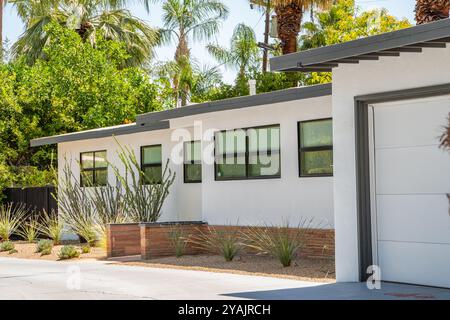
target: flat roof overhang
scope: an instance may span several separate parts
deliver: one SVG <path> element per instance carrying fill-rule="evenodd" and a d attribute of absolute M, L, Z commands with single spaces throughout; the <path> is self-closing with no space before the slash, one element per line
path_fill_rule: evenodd
<path fill-rule="evenodd" d="M 357 64 L 363 60 L 377 60 L 381 57 L 385 56 L 390 57 L 398 57 L 402 52 L 421 53 L 423 48 L 446 48 L 446 44 L 450 42 L 450 18 L 438 21 L 403 29 L 391 32 L 338 44 L 299 52 L 272 58 L 270 61 L 271 71 L 295 72 L 329 72 L 340 64 Z"/>
<path fill-rule="evenodd" d="M 329 96 L 332 92 L 332 88 L 331 84 L 323 84 L 304 87 L 300 87 L 281 90 L 260 94 L 233 98 L 192 105 L 158 112 L 154 112 L 138 115 L 135 123 L 102 128 L 38 138 L 31 140 L 30 145 L 32 147 L 75 141 L 100 138 L 123 135 L 156 130 L 169 129 L 171 119 L 191 116 L 223 111 L 254 107 L 271 104 L 325 96 Z"/>
<path fill-rule="evenodd" d="M 34 139 L 30 141 L 30 147 L 36 147 L 46 145 L 90 139 L 95 139 L 121 135 L 130 134 L 141 132 L 158 130 L 167 129 L 170 127 L 169 121 L 162 121 L 148 126 L 137 126 L 135 123 L 131 124 L 108 127 L 77 132 L 69 133 L 46 137 L 38 138 Z"/>

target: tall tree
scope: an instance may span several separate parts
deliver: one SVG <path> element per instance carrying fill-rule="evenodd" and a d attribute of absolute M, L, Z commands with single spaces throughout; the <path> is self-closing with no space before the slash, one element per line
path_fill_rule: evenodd
<path fill-rule="evenodd" d="M 333 0 L 273 0 L 272 2 L 277 18 L 278 37 L 281 41 L 282 53 L 285 54 L 293 53 L 297 51 L 297 38 L 300 32 L 304 12 L 314 7 L 322 9 L 327 8 L 336 1 Z"/>
<path fill-rule="evenodd" d="M 198 41 L 209 40 L 219 32 L 222 21 L 228 17 L 228 8 L 219 0 L 165 0 L 162 6 L 163 12 L 164 29 L 162 31 L 163 39 L 167 42 L 176 41 L 176 50 L 174 56 L 174 63 L 168 65 L 170 70 L 183 70 L 184 75 L 191 74 L 192 66 L 188 66 L 191 62 L 190 55 L 190 41 Z M 181 89 L 180 74 L 173 73 L 175 77 L 171 80 L 174 86 L 174 91 L 180 94 L 179 98 L 182 106 L 186 105 L 189 94 L 189 84 Z M 183 82 L 187 84 L 188 80 Z M 159 0 L 152 0 L 156 2 Z"/>
<path fill-rule="evenodd" d="M 219 62 L 229 67 L 236 68 L 238 71 L 238 78 L 244 78 L 245 74 L 249 67 L 253 66 L 259 58 L 259 50 L 257 46 L 256 36 L 252 28 L 243 24 L 238 24 L 235 28 L 230 41 L 230 46 L 229 50 L 218 45 L 209 44 L 207 47 L 208 52 Z"/>
<path fill-rule="evenodd" d="M 300 37 L 300 50 L 306 50 L 318 47 L 354 40 L 360 38 L 388 32 L 404 28 L 411 26 L 407 19 L 399 20 L 389 14 L 386 9 L 377 9 L 360 12 L 356 5 L 354 0 L 341 0 L 329 9 L 315 14 L 315 22 L 307 22 L 302 25 L 303 31 Z"/>
<path fill-rule="evenodd" d="M 113 0 L 9 0 L 16 7 L 19 15 L 26 25 L 26 30 L 13 46 L 12 51 L 14 56 L 25 55 L 31 63 L 42 56 L 44 47 L 48 45 L 51 40 L 44 27 L 53 21 L 76 31 L 83 40 L 94 45 L 97 32 L 101 32 L 105 38 L 124 42 L 130 57 L 125 63 L 129 66 L 140 65 L 152 56 L 154 47 L 159 43 L 160 38 L 159 31 L 151 27 L 141 20 L 133 16 L 124 6 L 127 1 Z"/>
<path fill-rule="evenodd" d="M 167 0 L 162 4 L 164 27 L 163 31 L 166 41 L 171 41 L 175 39 L 177 43 L 175 54 L 176 61 L 182 57 L 190 57 L 189 40 L 197 41 L 208 40 L 218 33 L 221 25 L 221 21 L 225 20 L 228 16 L 228 8 L 219 0 Z"/>
<path fill-rule="evenodd" d="M 422 24 L 439 20 L 449 18 L 450 0 L 416 0 L 415 13 L 415 17 L 417 24 Z"/>

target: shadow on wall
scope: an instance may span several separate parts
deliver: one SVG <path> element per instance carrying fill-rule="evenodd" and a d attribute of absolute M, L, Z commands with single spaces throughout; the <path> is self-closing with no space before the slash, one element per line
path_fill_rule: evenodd
<path fill-rule="evenodd" d="M 263 291 L 243 292 L 224 294 L 224 296 L 245 299 L 274 300 L 446 300 L 450 299 L 450 289 L 427 287 L 411 285 L 382 282 L 381 289 L 377 289 L 371 290 L 367 288 L 366 283 L 348 283 L 316 284 L 299 282 L 299 288 L 294 288 Z"/>

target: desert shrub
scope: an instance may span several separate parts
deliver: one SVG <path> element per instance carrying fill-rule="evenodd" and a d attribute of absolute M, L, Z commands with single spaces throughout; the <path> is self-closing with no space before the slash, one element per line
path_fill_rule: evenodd
<path fill-rule="evenodd" d="M 25 221 L 16 233 L 22 238 L 28 242 L 32 243 L 33 241 L 34 243 L 37 238 L 39 233 L 38 228 L 38 222 L 33 218 L 31 218 L 27 221 Z"/>
<path fill-rule="evenodd" d="M 235 229 L 230 228 L 222 229 L 217 229 L 213 227 L 208 226 L 207 230 L 205 231 L 198 229 L 199 234 L 191 237 L 189 240 L 191 242 L 197 247 L 201 249 L 216 253 L 222 255 L 227 262 L 232 261 L 234 257 L 238 254 L 241 248 L 241 244 L 239 240 L 238 233 Z"/>
<path fill-rule="evenodd" d="M 83 245 L 81 247 L 81 253 L 84 254 L 90 253 L 91 249 L 91 247 L 87 244 Z"/>
<path fill-rule="evenodd" d="M 14 250 L 15 248 L 14 243 L 10 241 L 5 241 L 0 243 L 0 252 L 9 251 Z"/>
<path fill-rule="evenodd" d="M 281 226 L 250 227 L 244 231 L 241 232 L 241 238 L 244 246 L 255 250 L 261 254 L 268 254 L 278 259 L 284 267 L 288 267 L 295 258 L 298 251 L 300 249 L 306 244 L 310 230 L 313 226 L 313 219 L 302 219 L 296 228 L 290 228 L 288 221 Z"/>
<path fill-rule="evenodd" d="M 57 196 L 55 196 L 58 202 L 60 217 L 70 230 L 81 237 L 90 244 L 94 245 L 98 239 L 102 228 L 101 223 L 94 209 L 91 198 L 86 188 L 81 187 L 72 173 L 69 163 L 66 160 L 63 170 L 63 176 L 58 187 Z"/>
<path fill-rule="evenodd" d="M 36 253 L 41 253 L 41 255 L 47 255 L 51 254 L 52 250 L 54 244 L 52 240 L 46 239 L 41 239 L 43 240 L 39 240 L 36 246 Z"/>
<path fill-rule="evenodd" d="M 111 164 L 110 165 L 118 181 L 124 190 L 124 209 L 128 215 L 131 222 L 154 222 L 158 220 L 161 214 L 161 209 L 165 200 L 169 194 L 169 190 L 175 179 L 175 174 L 168 168 L 168 159 L 163 169 L 161 181 L 148 181 L 148 177 L 141 167 L 139 162 L 136 157 L 135 153 L 127 147 L 122 147 L 119 143 L 120 151 L 118 155 L 125 170 L 124 174 L 121 174 L 121 170 L 115 166 Z M 145 181 L 148 183 L 143 183 Z"/>
<path fill-rule="evenodd" d="M 15 249 L 10 250 L 7 252 L 10 254 L 14 254 L 19 252 Z"/>
<path fill-rule="evenodd" d="M 19 228 L 23 222 L 26 214 L 27 214 L 26 208 L 24 204 L 20 204 L 16 205 L 11 203 L 4 205 L 0 205 L 0 239 L 4 241 L 8 241 L 11 235 L 17 232 Z"/>
<path fill-rule="evenodd" d="M 63 230 L 63 225 L 57 214 L 53 212 L 49 215 L 45 210 L 42 215 L 42 221 L 38 225 L 38 229 L 40 233 L 53 240 L 53 243 L 56 245 L 60 243 Z"/>
<path fill-rule="evenodd" d="M 179 224 L 172 226 L 169 231 L 168 236 L 175 251 L 175 254 L 177 258 L 182 256 L 184 254 L 187 243 L 187 240 L 185 236 L 184 232 L 182 228 Z"/>
<path fill-rule="evenodd" d="M 71 245 L 66 245 L 61 248 L 59 253 L 58 254 L 59 259 L 62 260 L 77 258 L 79 257 L 80 253 L 75 246 Z"/>

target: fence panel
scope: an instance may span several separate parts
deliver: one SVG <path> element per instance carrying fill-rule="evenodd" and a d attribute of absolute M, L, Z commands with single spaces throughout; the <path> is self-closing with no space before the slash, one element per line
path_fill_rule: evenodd
<path fill-rule="evenodd" d="M 43 212 L 44 210 L 49 213 L 53 212 L 57 213 L 57 203 L 52 194 L 55 193 L 55 186 L 46 186 L 42 187 L 37 187 L 15 188 L 8 188 L 5 190 L 6 198 L 5 203 L 14 203 L 18 204 L 21 203 L 25 204 L 29 211 L 29 214 L 34 213 L 39 214 Z"/>

